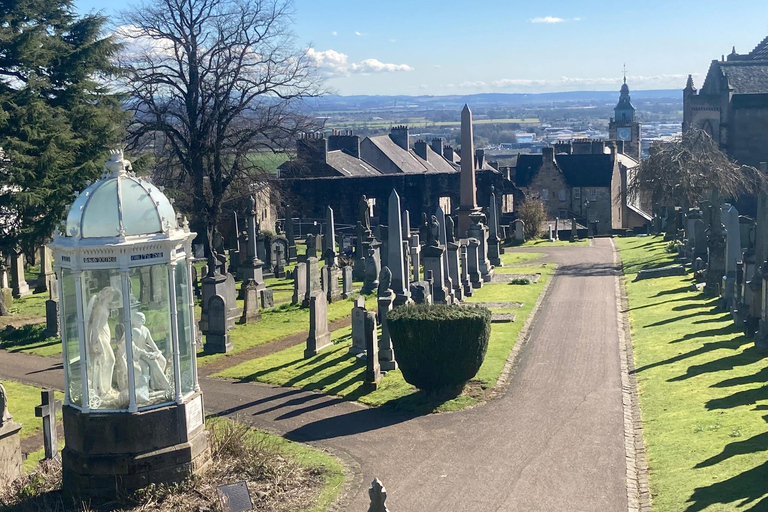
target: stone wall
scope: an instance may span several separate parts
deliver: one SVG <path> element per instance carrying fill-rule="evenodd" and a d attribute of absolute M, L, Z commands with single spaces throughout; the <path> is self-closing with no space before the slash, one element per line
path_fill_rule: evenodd
<path fill-rule="evenodd" d="M 757 168 L 761 162 L 768 161 L 768 94 L 755 94 L 748 98 L 742 95 L 734 98 L 730 114 L 729 127 L 729 138 L 728 151 L 730 155 L 740 163 L 753 166 Z"/>

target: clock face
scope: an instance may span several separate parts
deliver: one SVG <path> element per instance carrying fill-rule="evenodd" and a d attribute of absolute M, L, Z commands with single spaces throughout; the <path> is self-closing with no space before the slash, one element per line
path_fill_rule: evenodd
<path fill-rule="evenodd" d="M 631 140 L 631 128 L 625 127 L 621 128 L 617 128 L 617 135 L 618 139 L 623 141 L 627 141 Z"/>

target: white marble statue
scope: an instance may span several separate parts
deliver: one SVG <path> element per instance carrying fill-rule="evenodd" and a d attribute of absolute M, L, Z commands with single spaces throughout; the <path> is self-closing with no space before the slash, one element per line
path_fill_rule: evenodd
<path fill-rule="evenodd" d="M 170 391 L 170 385 L 165 374 L 167 361 L 157 346 L 153 339 L 149 330 L 145 325 L 146 321 L 145 315 L 139 311 L 132 314 L 132 333 L 133 353 L 134 361 L 139 364 L 141 375 L 148 377 L 149 390 L 157 390 Z"/>
<path fill-rule="evenodd" d="M 89 302 L 86 314 L 86 346 L 89 378 L 92 384 L 92 391 L 103 404 L 104 400 L 115 398 L 116 393 L 112 386 L 112 382 L 115 366 L 115 355 L 111 345 L 111 332 L 108 322 L 112 301 L 120 297 L 120 292 L 115 288 L 107 286 L 94 295 Z"/>
<path fill-rule="evenodd" d="M 4 425 L 5 423 L 10 422 L 13 418 L 8 409 L 8 399 L 6 391 L 1 382 L 0 384 L 0 426 Z"/>

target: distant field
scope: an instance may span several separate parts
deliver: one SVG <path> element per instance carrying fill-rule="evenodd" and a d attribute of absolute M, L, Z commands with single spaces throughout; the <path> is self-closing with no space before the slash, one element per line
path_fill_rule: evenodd
<path fill-rule="evenodd" d="M 286 153 L 256 153 L 249 155 L 249 159 L 253 164 L 257 165 L 270 174 L 276 174 L 278 166 L 286 161 L 294 155 Z"/>
<path fill-rule="evenodd" d="M 386 129 L 393 126 L 403 124 L 413 128 L 423 128 L 432 126 L 439 127 L 456 127 L 460 126 L 460 121 L 441 121 L 439 122 L 429 121 L 423 118 L 411 118 L 406 121 L 402 119 L 395 120 L 355 121 L 335 121 L 330 119 L 325 128 L 364 128 L 373 129 L 377 128 Z M 474 120 L 472 124 L 537 124 L 541 121 L 537 118 L 508 118 L 506 119 L 486 119 Z"/>

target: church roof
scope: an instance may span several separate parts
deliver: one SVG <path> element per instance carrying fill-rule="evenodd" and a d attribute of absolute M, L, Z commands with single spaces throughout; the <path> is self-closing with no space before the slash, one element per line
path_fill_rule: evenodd
<path fill-rule="evenodd" d="M 735 94 L 751 94 L 768 93 L 768 60 L 764 61 L 738 61 L 721 63 L 721 70 L 727 78 L 729 84 L 733 89 Z"/>
<path fill-rule="evenodd" d="M 613 171 L 613 157 L 609 154 L 579 154 L 575 155 L 562 154 L 555 156 L 555 163 L 562 172 L 569 187 L 610 187 Z M 528 187 L 539 170 L 543 161 L 543 155 L 531 155 L 521 154 L 518 158 L 514 182 L 519 187 Z"/>
<path fill-rule="evenodd" d="M 748 54 L 748 58 L 755 60 L 768 60 L 768 37 L 767 37 L 762 41 Z"/>

